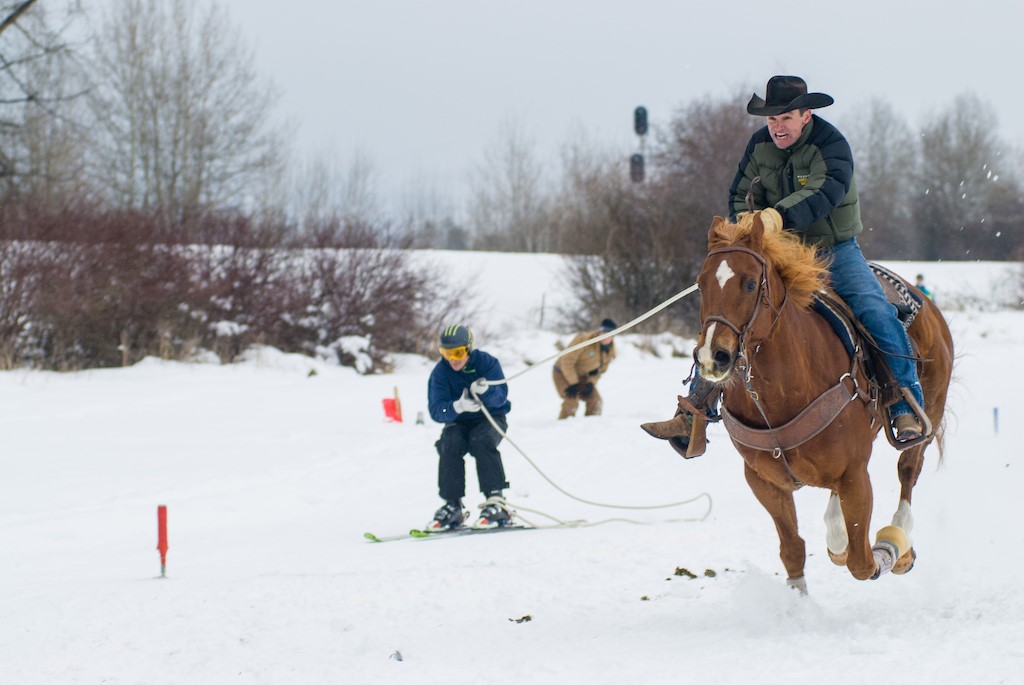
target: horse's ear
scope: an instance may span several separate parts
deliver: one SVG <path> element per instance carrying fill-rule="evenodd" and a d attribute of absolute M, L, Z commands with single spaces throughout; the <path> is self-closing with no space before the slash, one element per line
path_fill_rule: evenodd
<path fill-rule="evenodd" d="M 708 234 L 708 238 L 709 250 L 715 238 L 719 228 L 727 223 L 726 219 L 720 216 L 714 216 Z"/>
<path fill-rule="evenodd" d="M 750 232 L 748 236 L 750 249 L 760 253 L 762 248 L 765 230 L 766 228 L 762 219 L 760 212 L 756 212 L 752 216 Z"/>

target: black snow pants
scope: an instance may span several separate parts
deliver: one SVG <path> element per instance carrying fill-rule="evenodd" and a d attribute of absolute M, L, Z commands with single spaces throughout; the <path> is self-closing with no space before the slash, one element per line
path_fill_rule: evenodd
<path fill-rule="evenodd" d="M 479 488 L 485 496 L 500 493 L 507 485 L 500 453 L 497 448 L 502 437 L 482 415 L 479 420 L 468 422 L 457 422 L 447 425 L 435 445 L 439 454 L 438 483 L 440 497 L 445 500 L 461 500 L 465 495 L 466 478 L 464 457 L 467 453 L 475 458 Z M 505 432 L 507 425 L 506 416 L 494 416 L 495 423 Z"/>

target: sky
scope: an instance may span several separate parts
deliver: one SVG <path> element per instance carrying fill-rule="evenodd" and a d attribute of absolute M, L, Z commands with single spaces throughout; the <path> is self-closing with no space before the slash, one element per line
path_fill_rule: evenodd
<path fill-rule="evenodd" d="M 1024 312 L 1001 307 L 1019 263 L 885 263 L 903 275 L 924 271 L 952 327 L 958 355 L 943 462 L 930 449 L 913 497 L 915 566 L 909 574 L 859 582 L 827 559 L 823 518 L 828 493 L 808 487 L 796 492 L 796 506 L 808 553 L 806 598 L 787 588 L 773 523 L 745 484 L 741 461 L 720 424 L 711 426 L 708 453 L 689 461 L 640 431 L 640 422 L 669 417 L 690 360 L 667 354 L 669 345 L 690 351 L 694 341 L 622 334 L 616 339 L 619 355 L 601 382 L 603 416 L 560 421 L 548 362 L 528 367 L 569 339 L 537 325 L 537 304 L 560 292 L 558 256 L 449 252 L 427 256 L 494 274 L 479 284 L 501 306 L 473 321 L 479 346 L 500 358 L 509 381 L 509 434 L 500 447 L 517 518 L 540 529 L 463 537 L 371 543 L 362 534 L 396 535 L 427 523 L 436 507 L 437 424 L 414 420 L 425 408 L 430 359 L 400 355 L 395 373 L 367 376 L 326 362 L 255 347 L 239 364 L 143 362 L 129 368 L 67 373 L 0 371 L 0 682 L 27 685 L 118 683 L 166 684 L 449 685 L 454 681 L 597 685 L 748 682 L 769 685 L 857 685 L 882 679 L 938 685 L 1024 683 L 1024 527 L 1020 526 L 1024 427 L 1018 373 L 992 373 L 992 361 L 1015 357 L 1024 343 Z M 870 467 L 875 503 L 871 532 L 889 523 L 898 501 L 897 453 L 879 437 Z M 157 506 L 168 507 L 167 577 L 159 577 Z M 385 422 L 381 399 L 401 396 L 404 422 Z M 482 499 L 468 459 L 466 505 L 475 512 Z"/>
<path fill-rule="evenodd" d="M 652 126 L 667 122 L 677 108 L 694 99 L 763 96 L 767 79 L 778 72 L 802 75 L 812 90 L 832 94 L 837 104 L 819 113 L 839 124 L 855 107 L 875 97 L 893 103 L 915 127 L 936 110 L 950 106 L 956 95 L 971 91 L 993 107 L 1009 143 L 1024 146 L 1024 90 L 1015 76 L 1024 57 L 1019 31 L 1024 22 L 1024 2 L 981 0 L 965 5 L 919 0 L 776 4 L 746 0 L 719 3 L 670 0 L 374 0 L 291 0 L 221 0 L 255 52 L 258 68 L 282 89 L 280 115 L 300 124 L 292 139 L 299 154 L 335 156 L 345 162 L 362 155 L 376 170 L 381 195 L 395 199 L 426 193 L 440 197 L 463 196 L 473 175 L 510 124 L 518 126 L 550 169 L 556 167 L 559 147 L 582 136 L 629 155 L 641 145 L 631 126 L 635 106 L 647 107 Z"/>

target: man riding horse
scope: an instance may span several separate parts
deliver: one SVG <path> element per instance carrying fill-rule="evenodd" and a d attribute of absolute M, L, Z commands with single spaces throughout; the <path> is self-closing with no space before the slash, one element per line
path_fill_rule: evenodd
<path fill-rule="evenodd" d="M 753 94 L 747 106 L 748 114 L 767 117 L 767 125 L 753 134 L 744 151 L 729 191 L 729 213 L 732 220 L 752 209 L 778 215 L 777 223 L 810 244 L 829 260 L 830 284 L 874 339 L 889 366 L 903 397 L 889 408 L 896 443 L 902 449 L 922 441 L 924 401 L 909 337 L 859 248 L 856 236 L 863 231 L 851 148 L 842 134 L 831 124 L 810 111 L 833 104 L 833 97 L 823 93 L 808 93 L 805 81 L 797 76 L 773 76 L 767 83 L 765 99 Z M 670 441 L 675 449 L 690 458 L 704 453 L 707 417 L 714 417 L 720 388 L 697 375 L 691 383 L 689 396 L 681 399 L 675 416 L 667 421 L 643 424 L 643 428 L 653 436 Z"/>

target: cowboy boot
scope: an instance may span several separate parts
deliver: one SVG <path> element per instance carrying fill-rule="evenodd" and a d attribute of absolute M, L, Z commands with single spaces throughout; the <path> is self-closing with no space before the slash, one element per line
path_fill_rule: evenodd
<path fill-rule="evenodd" d="M 922 436 L 923 430 L 921 423 L 914 414 L 902 414 L 895 417 L 892 422 L 896 437 L 897 442 L 904 443 L 912 440 L 916 440 Z"/>
<path fill-rule="evenodd" d="M 672 448 L 683 457 L 688 459 L 702 455 L 706 450 L 706 432 L 707 418 L 703 412 L 691 406 L 686 397 L 678 396 L 678 404 L 675 415 L 669 420 L 658 422 L 650 422 L 642 424 L 641 428 L 655 438 L 667 440 Z"/>
<path fill-rule="evenodd" d="M 676 412 L 671 420 L 641 424 L 641 428 L 654 437 L 667 440 L 674 450 L 685 458 L 692 458 L 702 455 L 706 450 L 707 441 L 706 430 L 709 408 L 715 415 L 719 388 L 714 384 L 697 376 L 692 386 L 690 395 L 686 397 L 678 396 L 678 404 Z"/>
<path fill-rule="evenodd" d="M 891 431 L 888 437 L 890 442 L 897 450 L 902 451 L 908 449 L 931 439 L 933 435 L 932 426 L 928 416 L 909 388 L 900 388 L 903 398 L 911 408 L 911 413 L 904 413 L 891 418 Z"/>

